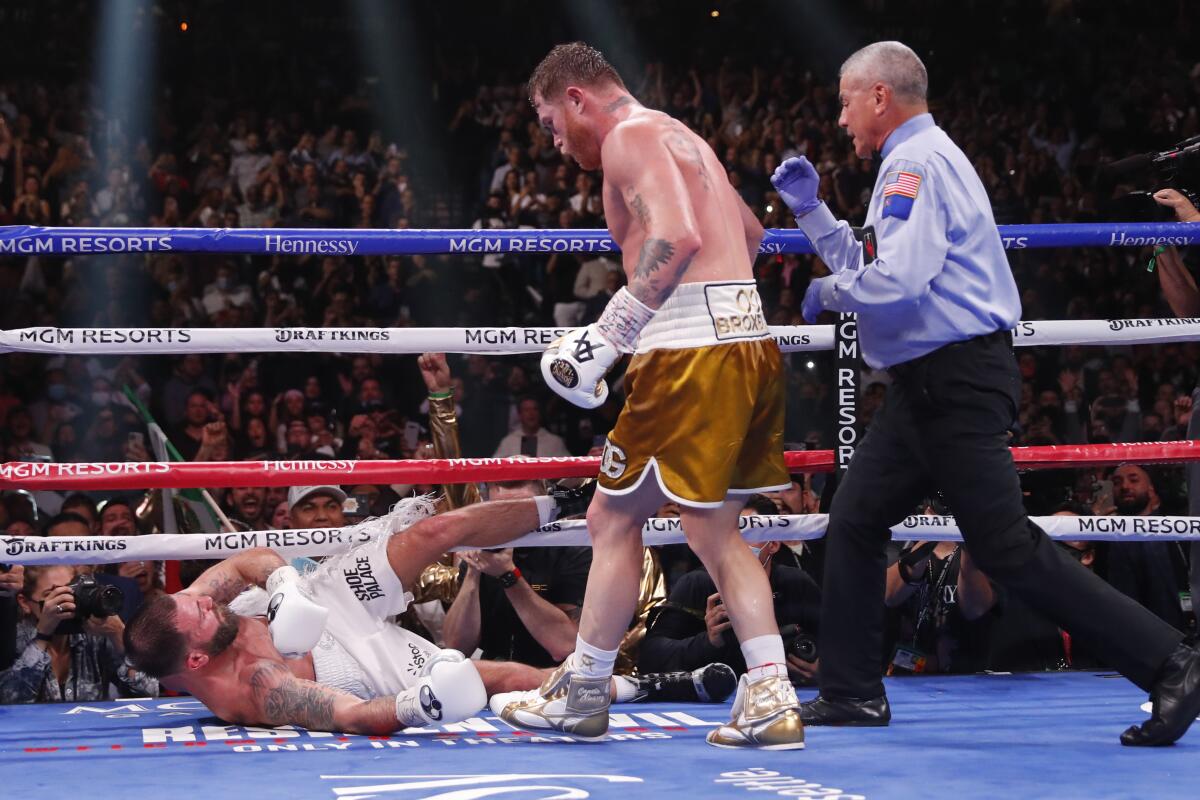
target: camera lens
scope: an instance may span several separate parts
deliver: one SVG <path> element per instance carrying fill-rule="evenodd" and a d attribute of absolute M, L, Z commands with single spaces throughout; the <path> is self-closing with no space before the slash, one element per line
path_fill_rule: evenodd
<path fill-rule="evenodd" d="M 805 662 L 812 663 L 817 660 L 817 644 L 814 638 L 805 634 L 801 634 L 794 639 L 791 645 L 791 651 L 796 657 Z"/>
<path fill-rule="evenodd" d="M 76 605 L 76 618 L 83 619 L 90 616 L 107 617 L 115 614 L 122 608 L 124 596 L 118 587 L 98 583 L 94 577 L 89 575 L 80 575 L 68 585 L 72 588 Z"/>
<path fill-rule="evenodd" d="M 120 610 L 123 604 L 123 594 L 116 586 L 100 586 L 95 597 L 97 611 L 93 611 L 95 616 L 111 616 L 117 614 Z"/>

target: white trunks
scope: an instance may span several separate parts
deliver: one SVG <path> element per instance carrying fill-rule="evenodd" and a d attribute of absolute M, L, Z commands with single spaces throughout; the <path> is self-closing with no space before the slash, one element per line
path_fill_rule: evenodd
<path fill-rule="evenodd" d="M 415 684 L 428 661 L 439 649 L 422 637 L 387 620 L 390 616 L 403 612 L 412 600 L 412 594 L 405 591 L 388 561 L 386 551 L 388 536 L 355 548 L 345 555 L 333 557 L 302 578 L 315 602 L 329 609 L 326 632 L 346 655 L 358 665 L 359 673 L 345 679 L 350 685 L 362 681 L 373 697 L 395 694 Z M 327 669 L 342 675 L 344 658 L 333 650 L 322 654 Z M 319 657 L 314 653 L 314 669 Z M 318 681 L 324 683 L 319 672 Z"/>

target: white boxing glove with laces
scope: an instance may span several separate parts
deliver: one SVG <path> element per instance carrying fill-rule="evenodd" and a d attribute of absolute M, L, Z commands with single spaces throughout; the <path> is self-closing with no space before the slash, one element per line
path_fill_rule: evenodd
<path fill-rule="evenodd" d="M 647 306 L 622 287 L 611 299 L 598 321 L 582 328 L 573 329 L 550 345 L 543 355 L 541 365 L 544 380 L 553 391 L 578 406 L 588 409 L 600 407 L 608 397 L 608 388 L 604 377 L 623 354 L 634 352 L 640 332 L 655 314 L 655 310 Z"/>

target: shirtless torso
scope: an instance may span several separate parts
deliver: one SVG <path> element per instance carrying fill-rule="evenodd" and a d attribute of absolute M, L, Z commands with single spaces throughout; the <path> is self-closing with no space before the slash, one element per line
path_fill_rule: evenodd
<path fill-rule="evenodd" d="M 248 585 L 262 586 L 271 572 L 284 564 L 274 551 L 259 549 L 243 553 L 211 567 L 188 588 L 172 596 L 175 627 L 187 638 L 187 657 L 180 670 L 161 679 L 168 688 L 185 691 L 199 698 L 214 714 L 230 722 L 254 725 L 296 724 L 312 730 L 338 730 L 355 733 L 388 733 L 397 729 L 396 700 L 390 696 L 368 700 L 316 683 L 311 655 L 286 660 L 274 645 L 265 619 L 235 615 L 226 605 Z"/>
<path fill-rule="evenodd" d="M 229 648 L 210 661 L 208 667 L 197 674 L 174 676 L 169 688 L 188 692 L 203 702 L 218 717 L 236 723 L 256 723 L 264 720 L 264 698 L 255 695 L 266 687 L 265 681 L 277 681 L 283 670 L 304 681 L 316 681 L 312 656 L 308 654 L 285 660 L 272 643 L 265 618 L 240 617 L 237 636 Z"/>
<path fill-rule="evenodd" d="M 261 547 L 239 553 L 209 568 L 187 588 L 163 599 L 170 607 L 170 619 L 164 622 L 156 610 L 142 626 L 135 617 L 130 627 L 149 632 L 168 625 L 184 638 L 177 670 L 160 678 L 168 688 L 186 691 L 199 698 L 215 714 L 231 722 L 253 725 L 297 725 L 313 730 L 382 734 L 444 718 L 475 712 L 486 703 L 486 692 L 536 687 L 542 673 L 528 665 L 503 663 L 478 668 L 461 658 L 435 658 L 437 647 L 421 639 L 418 647 L 399 646 L 387 667 L 406 676 L 404 682 L 373 672 L 373 683 L 365 693 L 379 695 L 365 700 L 336 680 L 325 686 L 315 680 L 321 654 L 285 658 L 275 644 L 265 618 L 238 616 L 226 606 L 249 586 L 265 587 L 271 575 L 286 564 L 278 553 Z M 384 599 L 401 597 L 403 586 L 414 584 L 423 566 L 457 546 L 492 547 L 540 525 L 540 511 L 532 499 L 483 503 L 419 521 L 420 535 L 391 535 L 384 548 L 366 549 L 357 560 L 385 591 L 376 592 Z M 374 621 L 399 612 L 386 605 L 371 613 L 354 595 L 348 581 L 335 576 L 320 586 L 338 585 L 362 615 Z M 427 714 L 420 702 L 430 684 L 439 694 L 443 718 Z M 323 596 L 330 606 L 342 602 L 335 593 Z M 378 665 L 355 663 L 363 670 L 377 669 Z M 349 619 L 340 612 L 330 618 Z"/>
<path fill-rule="evenodd" d="M 752 279 L 752 248 L 756 249 L 762 228 L 728 181 L 724 168 L 705 141 L 681 123 L 663 112 L 637 107 L 611 131 L 600 150 L 604 172 L 603 201 L 610 232 L 622 249 L 625 274 L 636 297 L 641 280 L 652 284 L 658 267 L 670 257 L 671 242 L 665 239 L 646 239 L 652 207 L 656 212 L 679 215 L 677 220 L 656 220 L 655 230 L 679 229 L 699 232 L 702 244 L 682 274 L 681 283 Z M 675 201 L 683 193 L 691 203 Z"/>

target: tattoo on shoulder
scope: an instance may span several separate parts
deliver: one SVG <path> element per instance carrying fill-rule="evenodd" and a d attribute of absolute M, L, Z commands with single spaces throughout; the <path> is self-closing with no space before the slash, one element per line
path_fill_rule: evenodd
<path fill-rule="evenodd" d="M 333 711 L 335 696 L 331 691 L 317 684 L 295 678 L 284 665 L 276 662 L 270 662 L 262 665 L 255 670 L 249 681 L 252 694 L 259 703 L 268 724 L 297 724 L 312 730 L 331 730 L 333 726 Z"/>
<path fill-rule="evenodd" d="M 700 178 L 703 188 L 707 191 L 711 189 L 711 179 L 704 162 L 703 156 L 699 148 L 689 135 L 673 129 L 665 138 L 665 143 L 669 151 L 673 153 L 676 157 L 695 167 Z"/>
<path fill-rule="evenodd" d="M 612 113 L 620 108 L 633 103 L 633 98 L 628 95 L 622 95 L 607 106 L 604 110 L 608 113 Z"/>

